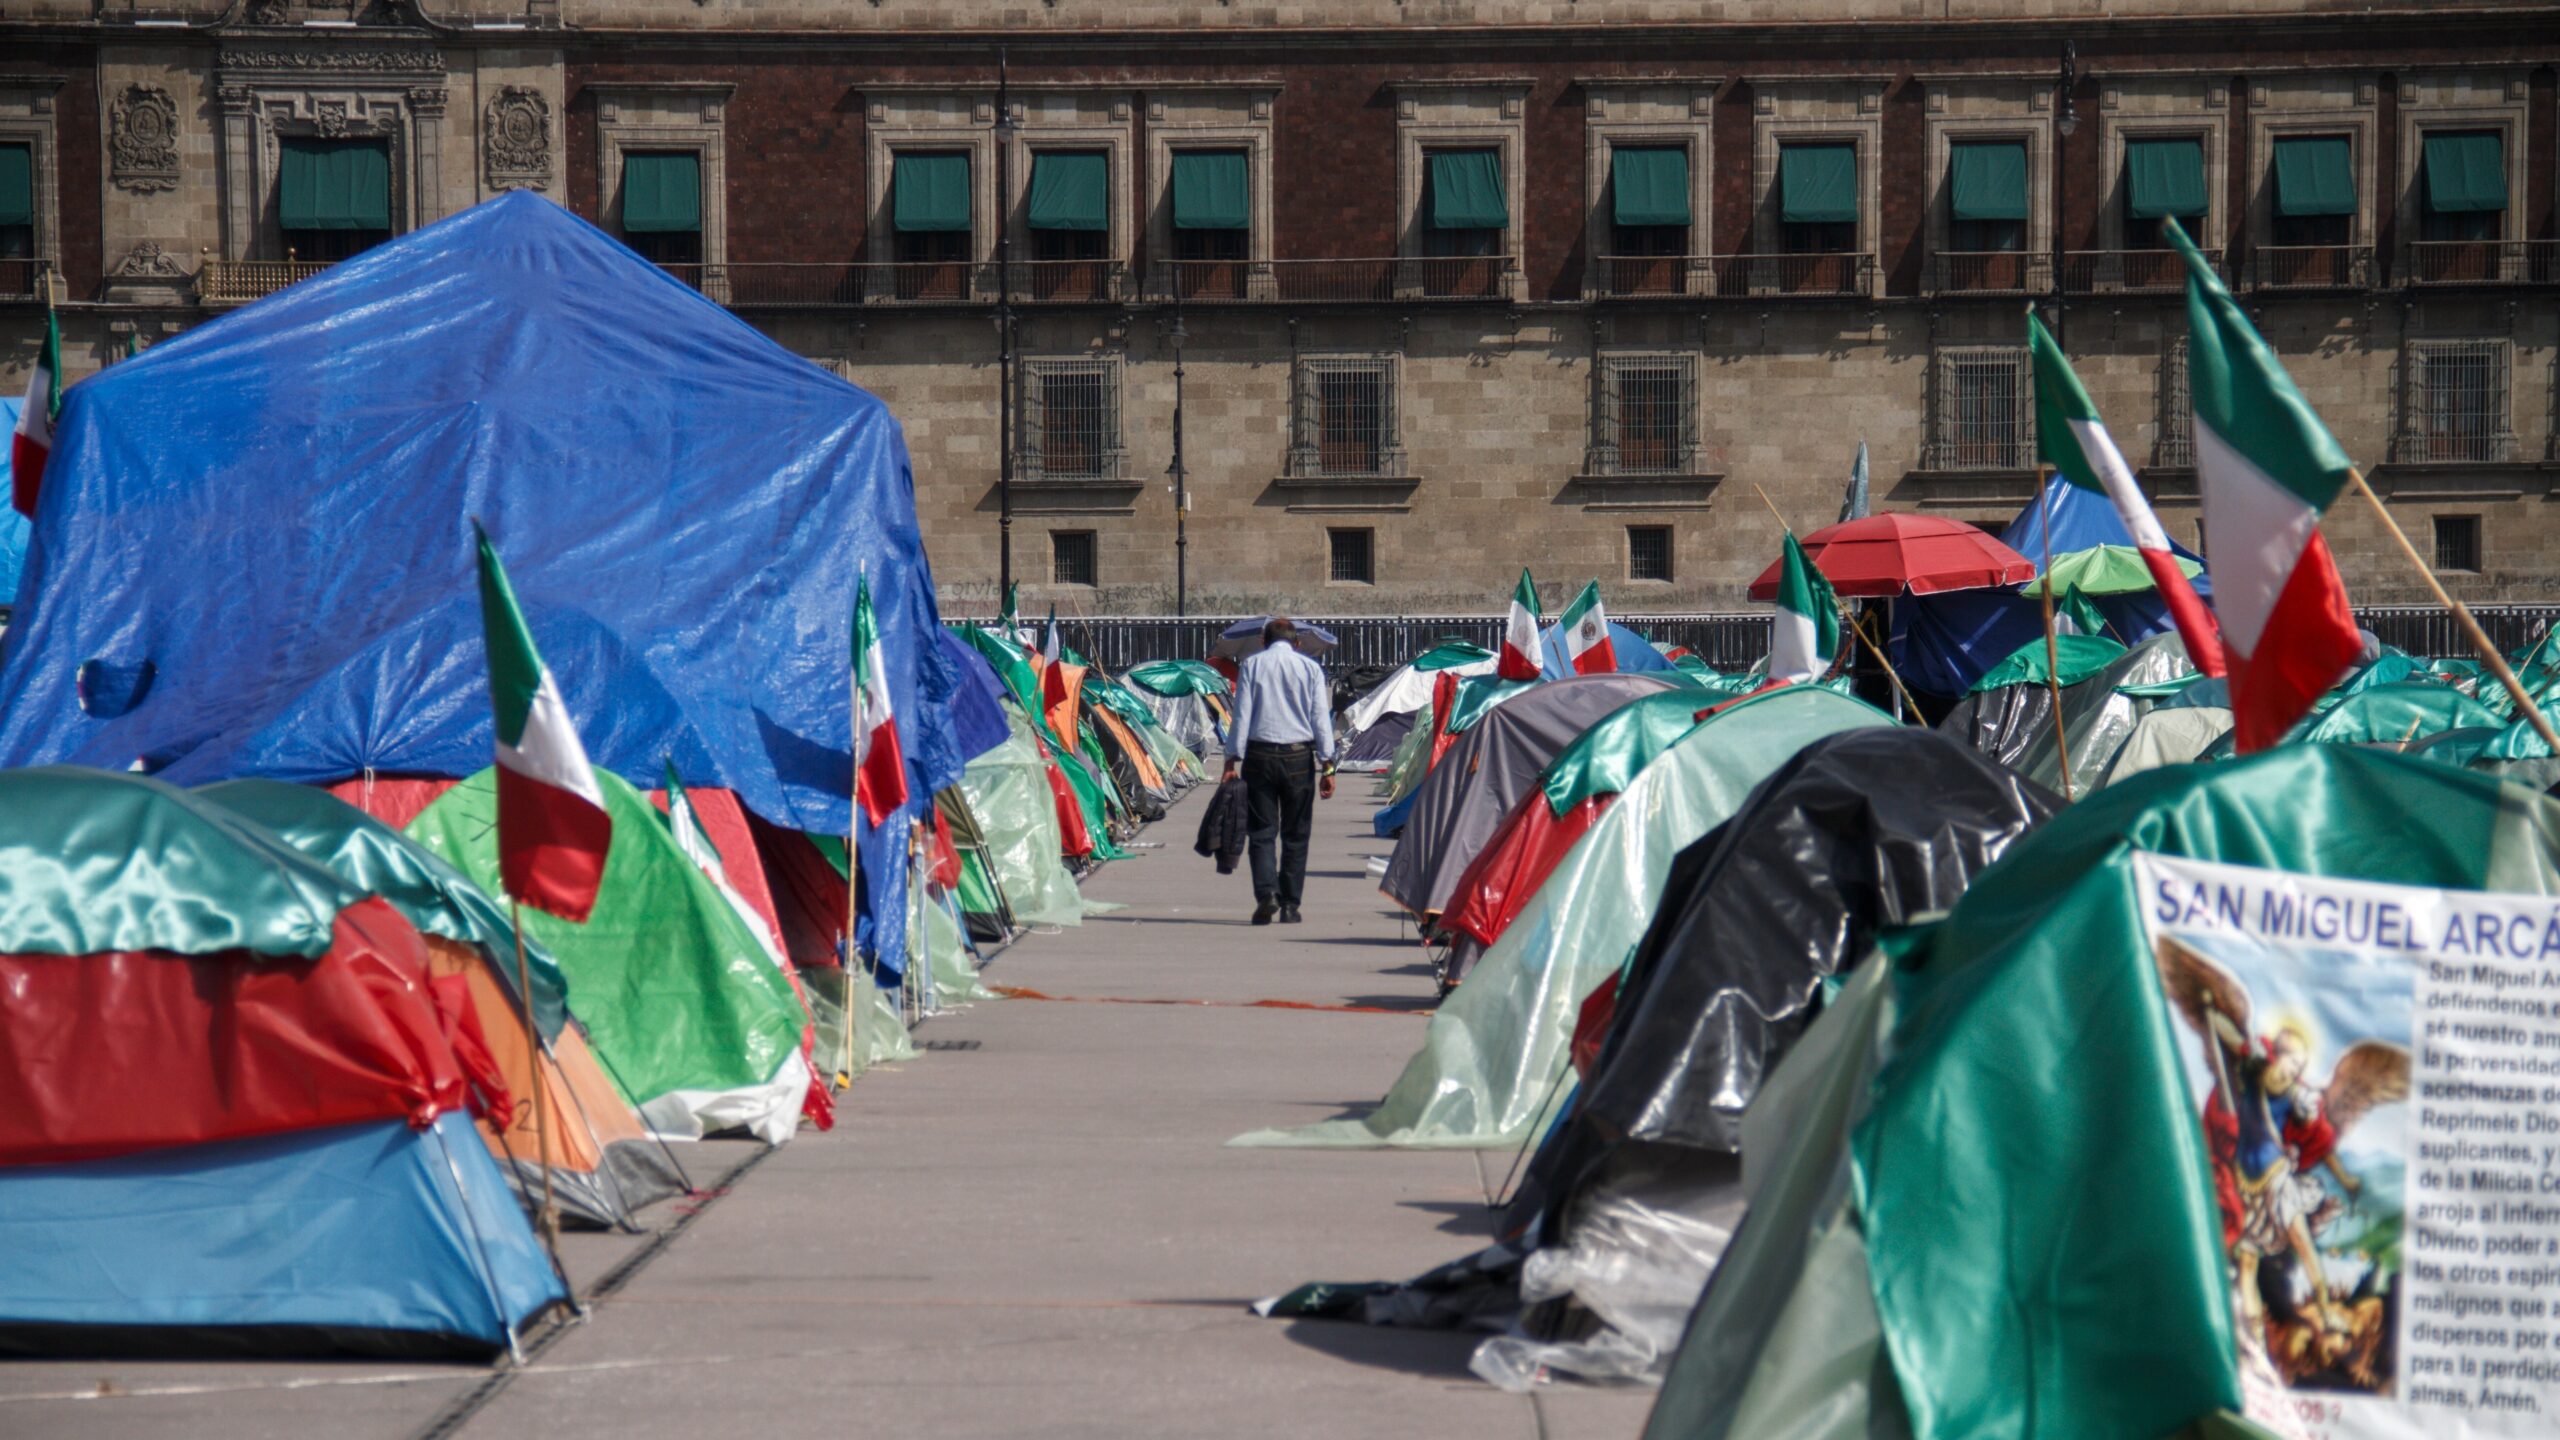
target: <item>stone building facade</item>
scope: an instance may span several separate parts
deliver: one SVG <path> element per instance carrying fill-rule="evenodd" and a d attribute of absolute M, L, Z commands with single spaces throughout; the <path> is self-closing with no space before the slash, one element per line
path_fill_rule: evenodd
<path fill-rule="evenodd" d="M 2560 595 L 2560 6 L 2504 0 L 2380 7 L 2320 0 L 2119 0 L 2098 17 L 2058 0 L 422 0 L 0 0 L 0 146 L 25 149 L 24 224 L 0 192 L 0 386 L 22 387 L 51 288 L 76 377 L 374 244 L 510 189 L 533 188 L 616 234 L 799 353 L 882 395 L 906 425 L 925 533 L 951 608 L 982 611 L 996 594 L 1004 535 L 1028 606 L 1094 613 L 1170 613 L 1180 552 L 1192 611 L 1489 612 L 1526 563 L 1555 591 L 1595 576 L 1621 611 L 1729 609 L 1776 550 L 1777 512 L 1800 531 L 1831 520 L 1862 439 L 1878 503 L 1997 525 L 2034 494 L 2021 312 L 2042 310 L 2180 539 L 2197 538 L 2179 287 L 2157 217 L 2183 214 L 2407 531 L 2475 599 Z M 2359 603 L 2421 598 L 2371 515 L 2342 505 L 2327 526 Z M 1004 525 L 999 309 L 1019 316 L 1020 435 Z M 1171 493 L 1178 364 L 1188 516 Z"/>

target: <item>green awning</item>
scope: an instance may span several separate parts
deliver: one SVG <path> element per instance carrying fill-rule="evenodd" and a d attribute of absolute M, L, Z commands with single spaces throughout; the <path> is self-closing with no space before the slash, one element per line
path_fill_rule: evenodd
<path fill-rule="evenodd" d="M 1242 150 L 1175 151 L 1171 165 L 1171 203 L 1173 228 L 1185 230 L 1241 230 L 1250 228 L 1251 212 L 1247 154 Z"/>
<path fill-rule="evenodd" d="M 1430 225 L 1437 230 L 1507 228 L 1508 218 L 1500 153 L 1494 149 L 1432 152 L 1428 157 Z"/>
<path fill-rule="evenodd" d="M 1952 218 L 1958 221 L 2016 221 L 2028 218 L 2028 164 L 2026 143 L 2017 141 L 1960 142 L 1951 146 L 1950 197 Z"/>
<path fill-rule="evenodd" d="M 32 146 L 27 144 L 0 145 L 0 226 L 20 226 L 33 224 L 34 206 Z"/>
<path fill-rule="evenodd" d="M 1833 223 L 1857 221 L 1859 213 L 1856 147 L 1850 144 L 1805 144 L 1780 147 L 1779 182 L 1783 223 Z"/>
<path fill-rule="evenodd" d="M 2507 191 L 2502 134 L 2493 131 L 2426 134 L 2422 143 L 2428 207 L 2438 213 L 2501 212 L 2507 208 Z"/>
<path fill-rule="evenodd" d="M 969 157 L 963 152 L 896 153 L 893 164 L 893 228 L 905 233 L 968 232 L 973 228 Z"/>
<path fill-rule="evenodd" d="M 692 233 L 701 230 L 700 162 L 698 152 L 627 152 L 624 157 L 622 201 L 622 228 L 625 233 Z"/>
<path fill-rule="evenodd" d="M 2279 215 L 2299 217 L 2354 214 L 2358 209 L 2350 140 L 2346 136 L 2284 137 L 2274 142 L 2273 161 L 2275 210 Z"/>
<path fill-rule="evenodd" d="M 387 143 L 375 140 L 327 140 L 304 137 L 285 137 L 281 157 L 278 212 L 280 228 L 287 230 L 390 230 L 390 169 Z"/>
<path fill-rule="evenodd" d="M 1652 147 L 1644 148 L 1612 148 L 1612 186 L 1615 223 L 1622 226 L 1685 226 L 1692 223 L 1688 155 L 1684 147 Z"/>
<path fill-rule="evenodd" d="M 2204 171 L 2202 142 L 2192 138 L 2139 139 L 2128 141 L 2126 168 L 2129 215 L 2137 219 L 2200 216 L 2209 210 Z"/>
<path fill-rule="evenodd" d="M 1069 231 L 1105 231 L 1109 230 L 1108 161 L 1105 151 L 1051 151 L 1035 153 L 1029 193 L 1027 222 L 1030 228 Z"/>

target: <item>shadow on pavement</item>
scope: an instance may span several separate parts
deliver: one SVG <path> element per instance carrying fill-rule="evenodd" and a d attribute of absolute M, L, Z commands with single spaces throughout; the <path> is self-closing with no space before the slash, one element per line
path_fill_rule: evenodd
<path fill-rule="evenodd" d="M 1466 1367 L 1470 1355 L 1483 1336 L 1466 1332 L 1389 1329 L 1344 1321 L 1301 1319 L 1287 1322 L 1289 1341 L 1333 1358 L 1410 1375 L 1481 1385 Z"/>

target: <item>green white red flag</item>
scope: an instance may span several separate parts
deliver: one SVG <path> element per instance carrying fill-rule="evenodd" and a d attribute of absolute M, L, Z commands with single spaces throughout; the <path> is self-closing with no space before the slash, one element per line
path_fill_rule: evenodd
<path fill-rule="evenodd" d="M 853 736 L 856 772 L 856 801 L 875 829 L 908 800 L 909 793 L 879 633 L 866 575 L 858 583 L 853 640 Z"/>
<path fill-rule="evenodd" d="M 2350 480 L 2351 463 L 2193 243 L 2172 221 L 2166 227 L 2188 266 L 2189 364 L 2197 471 L 2230 679 L 2237 753 L 2249 753 L 2275 743 L 2349 667 L 2362 648 L 2346 592 L 2318 526 L 2321 515 Z"/>
<path fill-rule="evenodd" d="M 1784 536 L 1767 679 L 1773 683 L 1818 681 L 1829 672 L 1837 654 L 1840 637 L 1840 618 L 1834 591 L 1821 571 L 1808 560 L 1792 531 Z"/>
<path fill-rule="evenodd" d="M 52 447 L 54 422 L 59 416 L 61 383 L 60 334 L 57 319 L 48 309 L 45 336 L 11 440 L 12 504 L 21 514 L 34 517 L 42 476 Z"/>
<path fill-rule="evenodd" d="M 2111 501 L 2173 619 L 2191 661 L 2207 675 L 2222 676 L 2226 667 L 2218 627 L 2185 575 L 2165 533 L 2066 356 L 2032 312 L 2027 320 L 2034 376 L 2039 458 L 2077 487 L 2104 495 Z"/>
<path fill-rule="evenodd" d="M 1595 579 L 1588 584 L 1559 618 L 1557 638 L 1569 667 L 1577 674 L 1613 673 L 1619 668 L 1598 585 Z"/>
<path fill-rule="evenodd" d="M 572 921 L 584 921 L 594 906 L 612 837 L 612 825 L 600 787 L 553 676 L 542 663 L 495 547 L 476 523 L 479 587 L 496 731 L 495 756 L 501 882 L 512 899 Z"/>
<path fill-rule="evenodd" d="M 1538 643 L 1540 604 L 1536 588 L 1529 570 L 1525 566 L 1511 602 L 1495 674 L 1504 679 L 1536 680 L 1541 672 Z"/>

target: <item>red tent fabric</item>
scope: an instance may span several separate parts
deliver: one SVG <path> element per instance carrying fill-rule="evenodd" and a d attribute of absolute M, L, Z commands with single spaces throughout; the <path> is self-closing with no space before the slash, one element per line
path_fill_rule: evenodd
<path fill-rule="evenodd" d="M 1888 597 L 1907 593 L 1918 595 L 2019 584 L 2036 576 L 2035 564 L 1984 530 L 1949 519 L 1897 511 L 1822 528 L 1800 538 L 1807 556 L 1840 595 L 1848 597 Z M 1751 600 L 1768 603 L 1776 596 L 1782 562 L 1773 562 L 1748 589 Z"/>
<path fill-rule="evenodd" d="M 284 960 L 235 951 L 197 957 L 151 952 L 0 956 L 0 1051 L 15 1058 L 0 1070 L 0 1165 L 49 1164 L 393 1118 L 423 1127 L 443 1113 L 466 1108 L 475 1085 L 498 1107 L 508 1099 L 496 1068 L 474 1075 L 456 1052 L 459 1038 L 485 1062 L 488 1052 L 462 1029 L 471 1007 L 450 1012 L 431 983 L 425 941 L 391 905 L 372 897 L 339 912 L 330 950 L 316 961 Z"/>
<path fill-rule="evenodd" d="M 359 809 L 389 827 L 404 830 L 424 810 L 458 782 L 450 779 L 401 777 L 366 779 L 358 776 L 327 787 L 332 796 Z"/>
<path fill-rule="evenodd" d="M 1437 765 L 1456 737 L 1447 727 L 1453 715 L 1459 684 L 1459 676 L 1452 670 L 1442 670 L 1435 679 L 1430 707 L 1432 731 L 1429 758 L 1424 768 L 1426 773 Z"/>
<path fill-rule="evenodd" d="M 1559 817 L 1550 806 L 1542 789 L 1532 786 L 1456 882 L 1450 907 L 1440 916 L 1441 927 L 1465 933 L 1489 948 L 1504 932 L 1561 861 L 1615 798 L 1614 794 L 1589 796 Z"/>

